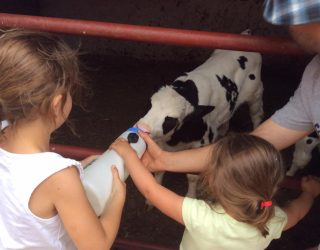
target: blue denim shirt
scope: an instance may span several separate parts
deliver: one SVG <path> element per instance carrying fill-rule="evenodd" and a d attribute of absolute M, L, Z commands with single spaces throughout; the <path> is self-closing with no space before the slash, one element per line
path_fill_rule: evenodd
<path fill-rule="evenodd" d="M 280 25 L 293 25 L 311 23 L 320 22 L 320 0 L 264 0 L 264 10 L 263 15 L 265 20 L 273 24 Z"/>

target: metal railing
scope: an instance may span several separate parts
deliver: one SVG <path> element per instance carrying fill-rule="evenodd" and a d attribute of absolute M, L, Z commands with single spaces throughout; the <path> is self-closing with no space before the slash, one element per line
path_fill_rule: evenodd
<path fill-rule="evenodd" d="M 180 29 L 122 24 L 96 21 L 73 19 L 22 15 L 14 14 L 0 13 L 0 27 L 20 27 L 45 31 L 63 33 L 76 35 L 102 37 L 106 38 L 127 40 L 162 44 L 184 46 L 218 49 L 222 49 L 259 52 L 269 54 L 300 55 L 304 53 L 295 42 L 289 39 L 277 37 L 263 36 L 252 36 L 237 34 Z"/>

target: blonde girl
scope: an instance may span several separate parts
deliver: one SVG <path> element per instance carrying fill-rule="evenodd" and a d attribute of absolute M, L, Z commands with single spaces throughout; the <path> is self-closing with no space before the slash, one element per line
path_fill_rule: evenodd
<path fill-rule="evenodd" d="M 60 39 L 52 34 L 23 30 L 8 30 L 0 32 L 0 119 L 1 123 L 0 146 L 0 249 L 41 249 L 45 250 L 56 249 L 109 249 L 116 236 L 125 199 L 125 186 L 119 178 L 117 171 L 113 168 L 113 188 L 110 200 L 100 218 L 96 216 L 86 197 L 81 181 L 83 169 L 94 157 L 90 157 L 81 162 L 63 157 L 49 150 L 50 135 L 65 122 L 71 110 L 73 100 L 78 101 L 83 85 L 80 75 L 78 61 L 75 51 L 71 49 Z"/>
<path fill-rule="evenodd" d="M 320 193 L 320 183 L 312 177 L 303 180 L 303 191 L 299 198 L 292 203 L 289 207 L 283 210 L 276 206 L 274 198 L 279 183 L 282 179 L 284 170 L 279 152 L 268 142 L 258 137 L 247 134 L 237 134 L 224 137 L 215 144 L 203 160 L 207 162 L 200 175 L 200 180 L 198 185 L 199 199 L 195 199 L 181 196 L 158 184 L 152 175 L 139 159 L 126 141 L 118 140 L 111 145 L 123 158 L 130 174 L 135 184 L 142 194 L 156 207 L 165 214 L 185 226 L 184 234 L 179 249 L 223 250 L 236 249 L 265 249 L 273 239 L 279 238 L 282 231 L 291 227 L 304 216 L 311 206 L 314 198 Z M 147 155 L 155 160 L 153 166 L 157 165 L 156 161 L 161 158 L 164 153 L 146 134 L 140 133 L 148 145 Z"/>

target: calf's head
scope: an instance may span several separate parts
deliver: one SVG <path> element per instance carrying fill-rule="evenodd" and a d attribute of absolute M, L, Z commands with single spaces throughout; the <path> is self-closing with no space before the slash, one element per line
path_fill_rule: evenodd
<path fill-rule="evenodd" d="M 182 138 L 186 137 L 193 138 L 192 133 L 200 134 L 199 131 L 199 124 L 204 124 L 203 117 L 211 112 L 214 108 L 214 106 L 199 105 L 199 93 L 195 82 L 189 79 L 185 80 L 186 81 L 176 80 L 169 86 L 163 87 L 151 97 L 151 108 L 147 114 L 137 122 L 137 126 L 143 130 L 148 131 L 153 138 L 157 140 L 168 141 L 173 136 L 177 139 L 184 141 Z"/>
<path fill-rule="evenodd" d="M 188 101 L 170 86 L 164 86 L 157 91 L 151 98 L 151 108 L 144 117 L 143 117 L 137 122 L 137 126 L 143 130 L 149 132 L 151 136 L 155 139 L 162 138 L 169 138 L 172 134 L 176 128 L 178 128 L 185 117 L 189 114 L 193 112 L 194 108 Z"/>

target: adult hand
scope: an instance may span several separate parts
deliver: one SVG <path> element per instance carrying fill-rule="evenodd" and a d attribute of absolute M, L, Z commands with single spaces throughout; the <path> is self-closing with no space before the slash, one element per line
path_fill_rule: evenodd
<path fill-rule="evenodd" d="M 309 175 L 302 178 L 301 185 L 302 191 L 306 192 L 310 194 L 315 198 L 320 194 L 320 178 L 318 177 Z"/>

